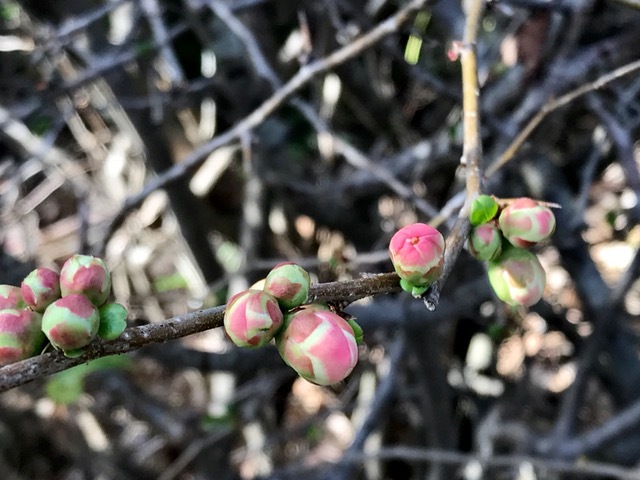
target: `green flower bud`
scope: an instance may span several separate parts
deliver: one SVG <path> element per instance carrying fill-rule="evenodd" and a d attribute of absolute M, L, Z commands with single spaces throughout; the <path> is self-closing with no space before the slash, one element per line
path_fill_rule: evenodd
<path fill-rule="evenodd" d="M 25 301 L 23 300 L 20 287 L 15 286 L 11 285 L 2 284 L 0 287 L 0 310 L 9 309 L 21 309 L 27 306 Z"/>
<path fill-rule="evenodd" d="M 34 310 L 41 313 L 54 301 L 61 297 L 61 293 L 58 273 L 48 268 L 37 268 L 28 274 L 23 281 L 21 285 L 21 293 L 26 304 Z"/>
<path fill-rule="evenodd" d="M 476 258 L 483 261 L 494 260 L 498 258 L 502 251 L 502 236 L 499 230 L 494 223 L 490 222 L 473 227 L 470 233 L 468 241 L 468 248 L 471 254 Z"/>
<path fill-rule="evenodd" d="M 109 294 L 111 286 L 111 278 L 110 273 L 103 261 L 99 258 L 87 255 L 74 255 L 67 260 L 63 265 L 60 274 L 60 280 L 61 292 L 63 297 L 71 294 L 83 294 L 96 306 L 100 306 L 105 303 Z"/>
<path fill-rule="evenodd" d="M 327 309 L 323 308 L 314 308 L 314 304 L 301 308 L 285 316 L 284 326 L 281 332 L 276 338 L 276 345 L 283 360 L 304 378 L 319 385 L 328 385 L 339 382 L 348 376 L 356 365 L 358 358 L 358 348 L 353 328 L 343 318 Z"/>
<path fill-rule="evenodd" d="M 526 248 L 547 239 L 554 233 L 556 224 L 553 212 L 547 207 L 542 205 L 538 202 L 529 198 L 519 198 L 514 201 L 504 208 L 499 217 L 499 225 L 502 232 L 506 239 L 513 245 L 517 247 Z"/>
<path fill-rule="evenodd" d="M 488 274 L 491 285 L 497 296 L 506 303 L 513 306 L 530 306 L 538 302 L 542 297 L 546 283 L 546 277 L 545 272 L 537 257 L 529 251 L 519 248 L 511 247 L 505 250 L 497 260 L 488 263 Z"/>
<path fill-rule="evenodd" d="M 286 309 L 294 308 L 304 303 L 307 299 L 310 286 L 310 277 L 308 272 L 298 265 L 290 262 L 285 262 L 277 265 L 270 271 L 265 280 L 264 291 L 274 296 L 282 307 Z"/>
<path fill-rule="evenodd" d="M 95 337 L 99 329 L 100 319 L 99 311 L 87 297 L 81 294 L 70 294 L 55 301 L 47 307 L 42 318 L 42 329 L 53 346 L 66 352 L 79 349 L 89 344 Z"/>
<path fill-rule="evenodd" d="M 31 310 L 25 309 L 5 309 L 0 311 L 0 366 L 2 366 L 22 360 L 30 357 L 37 353 L 43 342 L 44 338 L 40 329 L 41 325 L 42 315 Z"/>
<path fill-rule="evenodd" d="M 282 326 L 283 316 L 277 301 L 272 295 L 263 291 L 253 290 L 248 290 L 238 293 L 230 299 L 227 305 L 224 316 L 224 328 L 231 340 L 237 345 L 243 347 L 259 347 L 268 344 Z"/>

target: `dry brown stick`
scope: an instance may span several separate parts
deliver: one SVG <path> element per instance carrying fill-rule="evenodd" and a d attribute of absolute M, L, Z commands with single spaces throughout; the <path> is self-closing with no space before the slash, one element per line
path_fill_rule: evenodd
<path fill-rule="evenodd" d="M 67 358 L 61 352 L 55 351 L 47 353 L 15 363 L 0 368 L 0 392 L 7 390 L 32 381 L 61 371 L 97 358 L 129 352 L 153 343 L 161 343 L 222 326 L 225 307 L 219 306 L 212 308 L 189 313 L 171 318 L 163 322 L 128 328 L 118 339 L 108 342 L 97 340 L 90 345 L 82 356 L 75 358 Z M 399 279 L 395 273 L 374 275 L 348 281 L 334 282 L 313 285 L 310 292 L 309 303 L 335 301 L 352 302 L 362 298 L 378 294 L 399 291 Z"/>
<path fill-rule="evenodd" d="M 429 288 L 424 297 L 425 304 L 429 310 L 435 310 L 438 304 L 441 291 L 459 255 L 468 236 L 470 227 L 469 220 L 469 214 L 472 203 L 480 193 L 481 187 L 481 178 L 480 161 L 482 154 L 482 148 L 480 139 L 479 94 L 475 46 L 478 29 L 484 6 L 484 0 L 474 0 L 467 4 L 465 31 L 460 53 L 460 57 L 462 72 L 463 96 L 463 125 L 464 139 L 461 165 L 465 168 L 466 182 L 466 193 L 464 203 L 453 228 L 446 240 L 446 249 L 442 276 Z"/>

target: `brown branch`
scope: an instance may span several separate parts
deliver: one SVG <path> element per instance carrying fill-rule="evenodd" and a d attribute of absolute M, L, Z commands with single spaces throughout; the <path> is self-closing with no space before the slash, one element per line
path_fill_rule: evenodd
<path fill-rule="evenodd" d="M 479 91 L 476 60 L 475 45 L 479 24 L 484 7 L 484 0 L 475 0 L 467 5 L 465 32 L 460 54 L 462 72 L 463 94 L 463 122 L 464 140 L 461 164 L 465 168 L 466 180 L 466 194 L 464 203 L 454 226 L 446 240 L 446 249 L 442 276 L 429 288 L 424 297 L 425 304 L 429 310 L 435 310 L 438 304 L 441 291 L 464 245 L 470 231 L 469 214 L 472 203 L 480 193 L 481 187 L 481 180 L 480 161 L 482 154 L 482 148 L 480 140 L 480 122 L 478 102 Z"/>
<path fill-rule="evenodd" d="M 634 72 L 640 69 L 640 60 L 636 60 L 620 67 L 610 72 L 599 77 L 594 81 L 584 84 L 569 92 L 555 99 L 550 99 L 527 124 L 512 142 L 509 146 L 486 170 L 486 177 L 489 178 L 505 165 L 513 158 L 515 154 L 547 115 L 560 108 L 568 104 L 574 100 L 588 93 L 601 88 L 615 80 Z"/>
<path fill-rule="evenodd" d="M 225 307 L 219 306 L 212 308 L 189 313 L 171 318 L 163 322 L 128 328 L 118 339 L 108 342 L 97 340 L 90 344 L 84 354 L 76 358 L 68 358 L 58 351 L 54 351 L 0 368 L 0 392 L 7 390 L 32 381 L 61 371 L 97 358 L 130 352 L 149 344 L 161 343 L 222 326 Z M 399 291 L 399 279 L 395 273 L 387 273 L 346 281 L 318 284 L 311 287 L 309 303 L 336 301 L 352 302 L 362 298 L 378 294 Z"/>

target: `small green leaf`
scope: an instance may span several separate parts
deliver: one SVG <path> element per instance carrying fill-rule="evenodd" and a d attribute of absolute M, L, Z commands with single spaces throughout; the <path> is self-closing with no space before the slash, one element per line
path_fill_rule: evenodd
<path fill-rule="evenodd" d="M 126 320 L 127 316 L 127 311 L 125 307 L 117 303 L 108 303 L 99 308 L 100 318 L 100 327 L 99 325 L 98 335 L 105 340 L 113 340 L 120 336 L 127 326 Z"/>
<path fill-rule="evenodd" d="M 475 199 L 472 205 L 470 215 L 470 222 L 473 226 L 477 226 L 486 223 L 495 217 L 498 210 L 498 204 L 492 196 L 486 195 L 481 195 Z"/>

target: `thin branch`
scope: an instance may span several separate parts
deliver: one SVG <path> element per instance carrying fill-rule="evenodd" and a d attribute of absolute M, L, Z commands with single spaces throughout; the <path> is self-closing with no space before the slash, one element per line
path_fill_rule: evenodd
<path fill-rule="evenodd" d="M 568 104 L 578 98 L 592 91 L 600 89 L 613 81 L 636 71 L 640 69 L 640 60 L 636 60 L 603 75 L 591 82 L 584 84 L 577 88 L 555 99 L 550 99 L 527 124 L 512 142 L 509 146 L 486 170 L 486 177 L 489 178 L 510 161 L 514 157 L 516 153 L 537 127 L 548 114 Z"/>
<path fill-rule="evenodd" d="M 164 187 L 180 178 L 199 165 L 212 151 L 237 139 L 260 124 L 289 98 L 294 93 L 318 75 L 330 70 L 354 57 L 375 44 L 385 37 L 397 31 L 401 25 L 407 21 L 413 13 L 420 9 L 427 0 L 414 0 L 365 34 L 327 56 L 304 66 L 285 84 L 250 114 L 230 129 L 196 149 L 182 161 L 149 181 L 143 190 L 138 194 L 128 198 L 118 214 L 114 218 L 108 228 L 103 241 L 98 247 L 98 253 L 104 251 L 106 241 L 111 235 L 123 222 L 131 210 L 136 208 L 153 192 Z"/>
<path fill-rule="evenodd" d="M 480 122 L 478 102 L 479 92 L 475 46 L 478 29 L 484 7 L 484 0 L 475 0 L 467 4 L 466 21 L 465 31 L 460 56 L 462 71 L 463 95 L 463 122 L 464 140 L 461 164 L 466 170 L 466 192 L 465 201 L 454 227 L 447 238 L 443 272 L 441 276 L 430 288 L 425 294 L 424 299 L 425 304 L 429 310 L 433 310 L 437 307 L 442 289 L 459 255 L 468 236 L 470 226 L 468 218 L 471 206 L 476 197 L 480 194 L 482 177 L 480 167 L 480 161 L 482 154 L 482 148 L 480 138 Z"/>
<path fill-rule="evenodd" d="M 222 326 L 225 306 L 218 307 L 197 311 L 174 317 L 162 322 L 127 329 L 118 339 L 108 342 L 96 340 L 88 346 L 84 354 L 76 358 L 68 358 L 58 351 L 47 353 L 15 363 L 0 368 L 0 392 L 2 392 L 45 376 L 50 375 L 97 358 L 130 352 L 150 344 L 161 343 Z M 334 282 L 312 285 L 308 302 L 313 303 L 333 301 L 344 301 L 348 303 L 377 294 L 399 291 L 399 279 L 395 273 L 387 273 L 348 281 Z"/>

